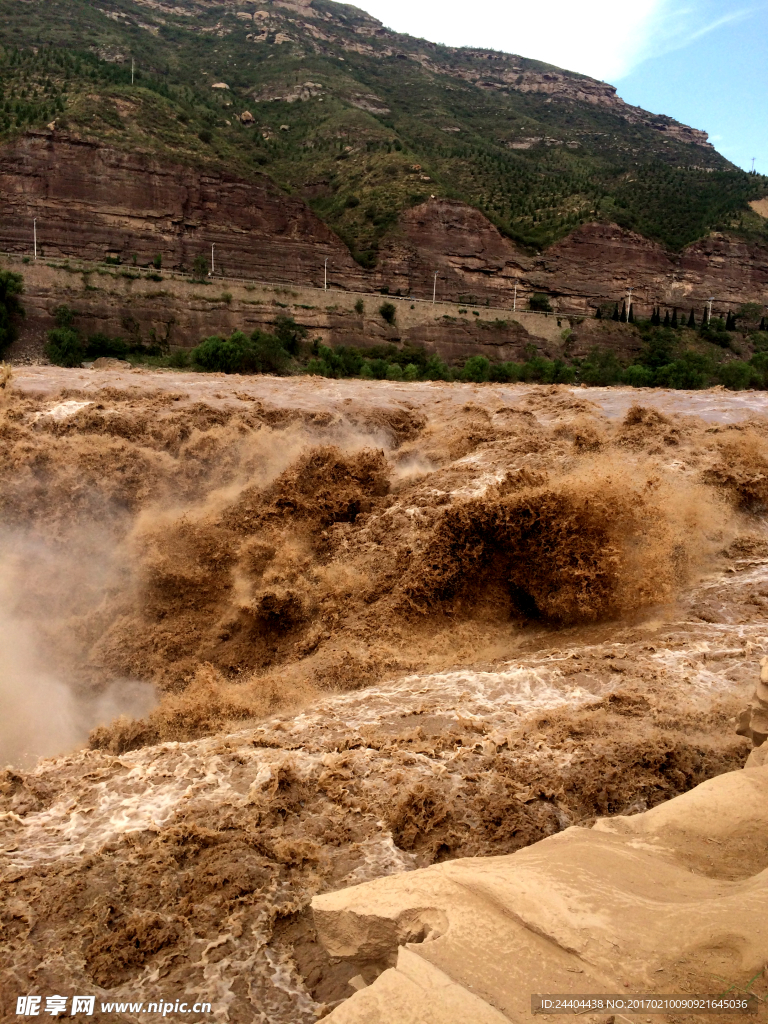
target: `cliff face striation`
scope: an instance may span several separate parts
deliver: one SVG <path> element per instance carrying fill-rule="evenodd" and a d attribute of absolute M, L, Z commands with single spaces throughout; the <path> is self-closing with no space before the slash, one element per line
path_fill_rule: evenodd
<path fill-rule="evenodd" d="M 322 288 L 327 260 L 328 284 L 359 292 L 388 290 L 390 294 L 525 310 L 534 291 L 545 293 L 559 312 L 590 315 L 600 303 L 621 301 L 631 287 L 638 313 L 657 305 L 701 307 L 713 295 L 715 313 L 748 301 L 768 302 L 768 247 L 720 233 L 698 241 L 678 253 L 613 224 L 588 223 L 534 257 L 506 237 L 478 210 L 455 200 L 433 198 L 403 212 L 381 250 L 377 266 L 368 272 L 353 260 L 344 242 L 299 199 L 285 195 L 264 175 L 250 181 L 219 171 L 203 170 L 161 160 L 155 155 L 122 151 L 50 132 L 30 133 L 0 151 L 0 250 L 15 253 L 31 253 L 34 218 L 40 252 L 48 257 L 73 257 L 97 262 L 108 258 L 126 265 L 147 265 L 160 255 L 163 268 L 189 271 L 199 255 L 210 263 L 212 246 L 217 276 Z"/>
<path fill-rule="evenodd" d="M 210 261 L 212 248 L 221 273 L 276 282 L 303 282 L 321 284 L 325 258 L 349 287 L 361 286 L 365 275 L 336 235 L 301 201 L 284 195 L 266 175 L 249 182 L 223 173 L 165 162 L 145 153 L 130 153 L 49 132 L 45 134 L 29 134 L 0 151 L 0 247 L 6 251 L 29 251 L 32 238 L 32 219 L 37 218 L 38 244 L 48 256 L 75 256 L 93 261 L 117 256 L 125 263 L 147 264 L 159 255 L 164 266 L 191 269 L 197 254 Z"/>

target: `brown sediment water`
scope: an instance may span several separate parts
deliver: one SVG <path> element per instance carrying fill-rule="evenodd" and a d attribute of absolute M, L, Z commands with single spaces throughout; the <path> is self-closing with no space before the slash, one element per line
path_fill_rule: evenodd
<path fill-rule="evenodd" d="M 91 991 L 108 1001 L 210 1000 L 218 1021 L 310 1022 L 351 993 L 344 971 L 316 943 L 307 907 L 313 894 L 456 857 L 508 853 L 594 816 L 636 813 L 744 763 L 746 747 L 731 723 L 754 684 L 756 664 L 768 650 L 767 443 L 762 395 L 487 385 L 409 384 L 32 367 L 22 370 L 0 393 L 0 760 L 11 765 L 0 778 L 0 854 L 4 927 L 0 939 L 1 1012 L 11 1015 L 21 978 L 37 992 Z"/>

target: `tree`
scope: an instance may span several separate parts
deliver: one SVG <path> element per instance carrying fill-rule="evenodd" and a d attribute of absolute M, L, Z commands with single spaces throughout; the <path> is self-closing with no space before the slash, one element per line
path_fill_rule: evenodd
<path fill-rule="evenodd" d="M 393 325 L 395 321 L 397 311 L 395 305 L 390 302 L 384 302 L 379 308 L 379 313 L 386 323 Z"/>
<path fill-rule="evenodd" d="M 47 332 L 47 341 L 45 347 L 45 353 L 49 360 L 56 365 L 70 368 L 79 366 L 86 357 L 86 349 L 80 334 L 73 326 L 75 312 L 63 304 L 54 311 L 57 327 Z"/>
<path fill-rule="evenodd" d="M 162 267 L 162 255 L 158 253 L 153 259 L 152 263 L 155 269 L 159 271 Z"/>
<path fill-rule="evenodd" d="M 627 317 L 626 302 L 623 302 L 621 312 L 620 318 L 620 322 L 625 323 L 627 322 Z"/>
<path fill-rule="evenodd" d="M 479 355 L 467 358 L 461 374 L 462 380 L 477 382 L 483 382 L 489 380 L 490 370 L 490 362 L 486 357 Z"/>
<path fill-rule="evenodd" d="M 663 325 L 664 328 L 670 328 L 671 323 L 669 311 L 666 309 Z"/>
<path fill-rule="evenodd" d="M 291 356 L 298 356 L 300 351 L 301 343 L 307 336 L 307 327 L 297 324 L 293 317 L 283 315 L 276 318 L 274 326 L 274 334 L 283 349 Z"/>
<path fill-rule="evenodd" d="M 212 336 L 203 340 L 190 354 L 193 362 L 208 371 L 231 373 L 284 373 L 291 359 L 275 335 L 256 330 L 250 337 L 239 331 L 235 331 L 230 337 Z"/>
<path fill-rule="evenodd" d="M 601 319 L 602 317 L 602 310 L 601 306 L 598 306 L 596 310 L 595 317 L 597 319 Z"/>
<path fill-rule="evenodd" d="M 612 320 L 617 322 L 620 320 L 620 316 L 617 302 L 616 304 L 612 316 Z"/>
<path fill-rule="evenodd" d="M 693 307 L 691 309 L 687 324 L 688 328 L 695 329 L 696 327 L 695 313 Z"/>
<path fill-rule="evenodd" d="M 552 312 L 552 308 L 548 297 L 543 293 L 534 293 L 529 300 L 529 308 L 533 311 L 546 312 L 544 313 Z"/>
<path fill-rule="evenodd" d="M 25 314 L 19 298 L 23 291 L 23 276 L 9 271 L 0 271 L 0 353 L 16 338 L 18 319 Z"/>
<path fill-rule="evenodd" d="M 633 308 L 633 304 L 630 304 L 627 319 L 629 323 L 635 323 Z"/>
<path fill-rule="evenodd" d="M 206 258 L 202 253 L 198 253 L 193 260 L 193 275 L 196 279 L 203 280 L 208 274 L 208 262 Z"/>
<path fill-rule="evenodd" d="M 355 301 L 354 308 L 355 312 L 359 315 L 363 315 L 365 309 L 363 300 L 360 298 Z"/>
<path fill-rule="evenodd" d="M 674 329 L 677 329 L 679 325 L 678 320 L 676 306 L 673 311 L 672 317 L 670 322 L 670 326 Z"/>

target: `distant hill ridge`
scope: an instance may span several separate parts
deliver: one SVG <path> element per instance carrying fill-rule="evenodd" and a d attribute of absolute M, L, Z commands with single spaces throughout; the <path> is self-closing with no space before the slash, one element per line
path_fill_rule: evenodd
<path fill-rule="evenodd" d="M 611 85 L 530 59 L 488 50 L 448 47 L 390 31 L 364 11 L 328 0 L 229 3 L 195 0 L 0 0 L 0 144 L 14 144 L 30 128 L 96 141 L 113 148 L 256 180 L 265 172 L 280 189 L 303 202 L 342 239 L 359 266 L 370 271 L 402 236 L 402 215 L 433 197 L 463 203 L 480 211 L 506 237 L 531 253 L 544 250 L 586 224 L 618 224 L 676 252 L 716 230 L 762 246 L 768 239 L 759 201 L 768 195 L 767 179 L 736 169 L 709 144 L 706 133 L 625 103 Z"/>

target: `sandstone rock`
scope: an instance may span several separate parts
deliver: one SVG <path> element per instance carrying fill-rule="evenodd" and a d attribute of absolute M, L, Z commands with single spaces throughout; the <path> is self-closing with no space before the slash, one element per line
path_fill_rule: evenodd
<path fill-rule="evenodd" d="M 711 949 L 729 964 L 729 982 L 736 989 L 760 971 L 768 956 L 768 879 L 761 873 L 768 865 L 768 855 L 763 838 L 768 827 L 768 771 L 767 767 L 728 773 L 641 815 L 599 820 L 593 829 L 573 827 L 509 856 L 451 861 L 315 897 L 312 905 L 319 936 L 330 954 L 380 974 L 373 984 L 355 993 L 325 1018 L 332 1024 L 464 1024 L 469 1019 L 497 1024 L 530 1018 L 532 993 L 580 993 L 703 992 L 711 989 Z"/>
<path fill-rule="evenodd" d="M 159 252 L 165 268 L 191 267 L 195 256 L 216 244 L 216 265 L 230 276 L 269 281 L 322 285 L 323 259 L 330 257 L 335 279 L 352 288 L 364 288 L 365 273 L 352 259 L 346 245 L 299 200 L 285 195 L 265 175 L 248 182 L 229 174 L 166 163 L 147 153 L 128 153 L 76 139 L 28 134 L 0 151 L 0 246 L 4 251 L 29 252 L 31 217 L 37 217 L 38 243 L 45 246 L 46 255 L 102 260 L 107 252 L 120 255 L 127 261 L 135 252 L 140 263 L 150 263 Z"/>
<path fill-rule="evenodd" d="M 211 88 L 219 90 L 229 90 L 228 84 L 223 82 L 218 82 L 212 84 Z"/>
<path fill-rule="evenodd" d="M 98 358 L 90 364 L 90 368 L 98 370 L 107 369 L 131 368 L 130 362 L 111 357 L 102 357 Z"/>
<path fill-rule="evenodd" d="M 251 113 L 252 112 L 245 110 L 240 116 L 240 120 L 243 125 L 251 125 L 255 123 L 255 119 Z"/>
<path fill-rule="evenodd" d="M 218 171 L 206 171 L 164 162 L 152 154 L 120 152 L 94 142 L 30 132 L 0 150 L 0 248 L 11 252 L 30 251 L 30 217 L 38 216 L 38 234 L 47 254 L 98 260 L 108 252 L 137 255 L 147 263 L 160 251 L 164 267 L 189 267 L 197 253 L 216 245 L 224 275 L 298 284 L 319 284 L 325 257 L 332 259 L 334 283 L 362 292 L 387 286 L 391 291 L 431 299 L 436 270 L 438 299 L 482 302 L 522 311 L 534 291 L 546 292 L 559 313 L 591 316 L 598 304 L 619 301 L 632 286 L 636 313 L 647 314 L 655 304 L 702 309 L 710 295 L 716 295 L 715 314 L 749 301 L 768 302 L 768 247 L 717 233 L 674 254 L 644 237 L 609 224 L 586 224 L 536 258 L 518 248 L 479 211 L 460 202 L 433 198 L 402 213 L 396 230 L 381 244 L 377 269 L 364 272 L 338 237 L 300 200 L 283 194 L 265 174 L 248 182 Z M 318 84 L 309 82 L 295 88 L 308 95 Z M 261 125 L 263 138 L 274 137 L 271 127 Z"/>
<path fill-rule="evenodd" d="M 768 736 L 768 657 L 763 657 L 760 663 L 760 677 L 749 706 L 739 716 L 737 724 L 736 733 L 751 740 L 753 748 L 762 748 Z M 765 758 L 761 757 L 748 760 L 749 765 L 765 763 Z"/>

